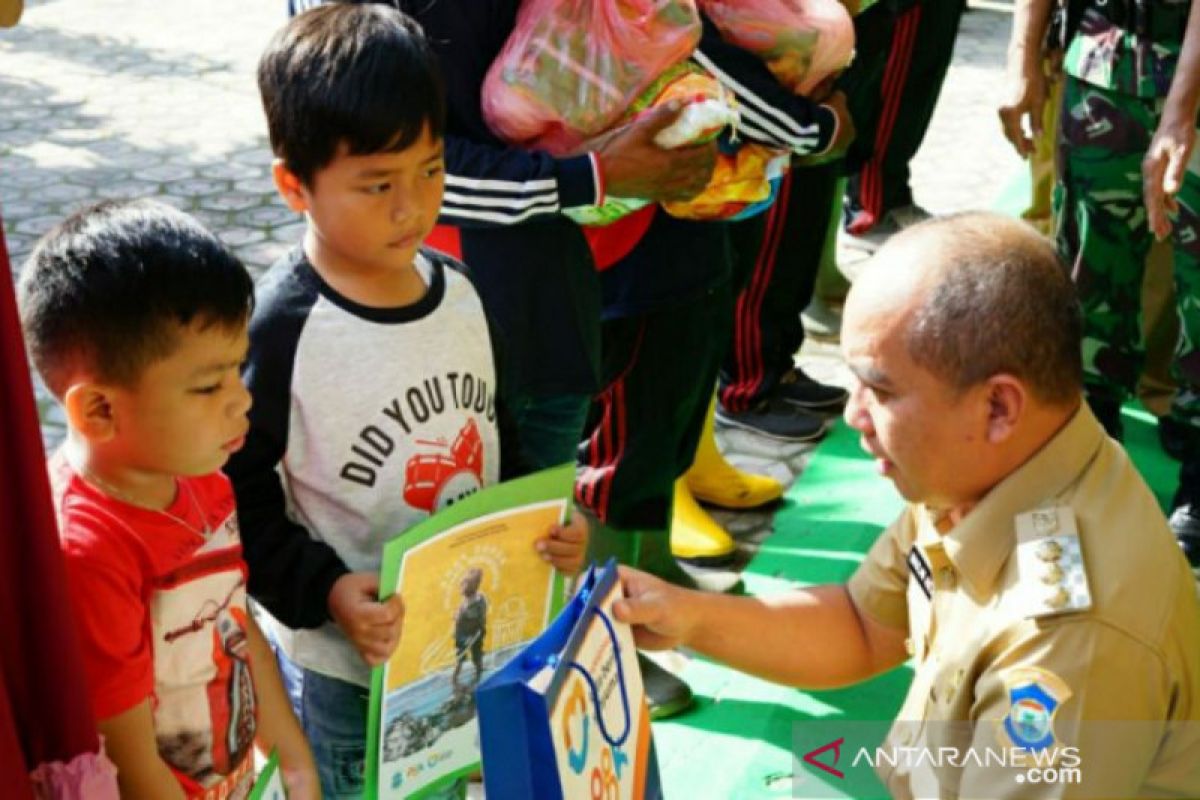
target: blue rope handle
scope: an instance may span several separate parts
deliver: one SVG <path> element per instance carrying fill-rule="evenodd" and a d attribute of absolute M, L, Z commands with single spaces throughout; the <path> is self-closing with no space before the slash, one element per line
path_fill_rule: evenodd
<path fill-rule="evenodd" d="M 567 666 L 579 672 L 590 688 L 598 726 L 602 736 L 611 747 L 620 747 L 627 739 L 632 729 L 631 713 L 621 656 L 621 651 L 612 622 L 600 607 L 596 606 L 594 610 L 596 614 L 606 626 L 612 643 L 617 670 L 625 721 L 625 731 L 618 739 L 610 735 L 606 725 L 600 704 L 598 688 L 592 676 L 582 665 L 575 661 L 568 662 Z"/>

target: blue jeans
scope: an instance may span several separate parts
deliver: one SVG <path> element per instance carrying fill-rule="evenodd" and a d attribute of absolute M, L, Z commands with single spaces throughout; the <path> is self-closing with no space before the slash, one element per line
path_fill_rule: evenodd
<path fill-rule="evenodd" d="M 285 689 L 314 755 L 323 795 L 326 800 L 356 800 L 363 796 L 369 699 L 369 689 L 306 669 L 293 662 L 277 647 L 276 653 Z M 465 796 L 465 780 L 434 796 L 448 800 Z"/>
<path fill-rule="evenodd" d="M 514 393 L 510 400 L 512 417 L 517 427 L 523 459 L 531 468 L 538 470 L 575 462 L 591 400 L 590 396 L 568 394 L 539 397 Z"/>
<path fill-rule="evenodd" d="M 361 798 L 364 790 L 364 769 L 369 698 L 369 689 L 306 669 L 292 662 L 280 649 L 275 649 L 285 689 L 314 755 L 324 798 Z"/>

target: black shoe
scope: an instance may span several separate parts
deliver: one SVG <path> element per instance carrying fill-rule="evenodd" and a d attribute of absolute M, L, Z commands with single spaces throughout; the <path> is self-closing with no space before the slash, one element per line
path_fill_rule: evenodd
<path fill-rule="evenodd" d="M 652 720 L 664 719 L 679 714 L 691 707 L 694 701 L 693 693 L 688 685 L 681 679 L 664 669 L 651 659 L 639 652 L 637 656 L 649 709 L 649 715 Z"/>
<path fill-rule="evenodd" d="M 1191 426 L 1169 415 L 1158 417 L 1158 437 L 1163 451 L 1170 457 L 1178 461 L 1182 461 L 1190 454 L 1197 451 L 1197 434 Z"/>
<path fill-rule="evenodd" d="M 824 384 L 813 379 L 796 366 L 781 378 L 775 390 L 775 395 L 785 401 L 807 410 L 823 413 L 840 413 L 849 398 L 848 392 L 840 386 Z"/>
<path fill-rule="evenodd" d="M 1121 419 L 1121 401 L 1091 393 L 1087 393 L 1086 400 L 1093 413 L 1110 437 L 1118 441 L 1123 441 L 1123 423 Z"/>
<path fill-rule="evenodd" d="M 1180 473 L 1180 483 L 1172 503 L 1172 511 L 1168 520 L 1170 527 L 1193 570 L 1200 570 L 1200 460 L 1193 458 L 1184 461 Z"/>
<path fill-rule="evenodd" d="M 774 397 L 761 401 L 749 410 L 742 412 L 730 412 L 718 403 L 715 415 L 717 422 L 723 425 L 742 429 L 776 440 L 788 442 L 811 442 L 820 439 L 829 428 L 829 422 L 781 399 Z"/>

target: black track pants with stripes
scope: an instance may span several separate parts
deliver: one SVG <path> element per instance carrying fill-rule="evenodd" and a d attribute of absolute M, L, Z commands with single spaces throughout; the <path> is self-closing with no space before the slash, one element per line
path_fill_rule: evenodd
<path fill-rule="evenodd" d="M 576 500 L 607 525 L 620 530 L 662 530 L 669 526 L 674 483 L 691 465 L 729 333 L 733 300 L 729 283 L 724 281 L 692 299 L 658 311 L 603 322 L 602 351 L 607 386 L 593 402 L 585 440 L 580 444 L 576 488 Z"/>
<path fill-rule="evenodd" d="M 858 135 L 847 154 L 848 180 L 845 209 L 847 219 L 867 228 L 892 209 L 912 203 L 909 164 L 924 139 L 951 60 L 964 4 L 963 0 L 922 0 L 916 4 L 881 1 L 855 18 L 856 58 L 839 81 L 839 88 L 845 90 Z"/>
<path fill-rule="evenodd" d="M 725 410 L 742 412 L 769 394 L 793 364 L 793 357 L 805 339 L 800 314 L 812 297 L 841 167 L 838 162 L 814 167 L 795 168 L 786 174 L 777 202 L 764 214 L 731 224 L 730 232 L 733 248 L 734 279 L 738 289 L 731 343 L 720 372 L 720 401 Z"/>

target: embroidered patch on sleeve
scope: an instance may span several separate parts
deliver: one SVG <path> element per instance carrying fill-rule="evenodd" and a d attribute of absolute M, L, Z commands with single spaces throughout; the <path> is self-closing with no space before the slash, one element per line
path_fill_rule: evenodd
<path fill-rule="evenodd" d="M 1072 694 L 1066 683 L 1055 674 L 1037 667 L 1026 667 L 1012 670 L 1004 678 L 1009 698 L 1008 710 L 1002 724 L 1003 729 L 1013 746 L 1035 751 L 1041 751 L 1056 744 L 1053 726 L 1055 713 Z"/>

